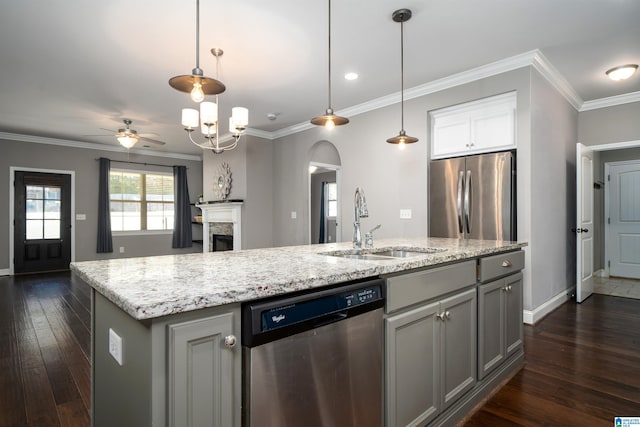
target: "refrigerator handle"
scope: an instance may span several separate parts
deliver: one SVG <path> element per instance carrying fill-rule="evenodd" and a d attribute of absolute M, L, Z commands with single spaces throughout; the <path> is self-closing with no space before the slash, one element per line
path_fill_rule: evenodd
<path fill-rule="evenodd" d="M 464 233 L 463 227 L 462 204 L 463 183 L 464 175 L 464 171 L 459 171 L 458 183 L 457 194 L 457 207 L 458 223 L 459 233 Z"/>
<path fill-rule="evenodd" d="M 472 187 L 471 178 L 471 171 L 467 169 L 466 174 L 466 178 L 464 192 L 464 210 L 466 229 L 466 231 L 469 235 L 471 232 L 471 211 L 470 213 L 471 207 L 471 202 L 472 192 L 471 185 Z"/>

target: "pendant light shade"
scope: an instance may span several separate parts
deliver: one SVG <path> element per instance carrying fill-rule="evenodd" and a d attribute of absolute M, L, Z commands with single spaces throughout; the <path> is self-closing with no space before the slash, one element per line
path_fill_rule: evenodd
<path fill-rule="evenodd" d="M 418 138 L 406 135 L 406 131 L 404 129 L 404 78 L 404 65 L 403 32 L 403 28 L 404 22 L 408 21 L 411 18 L 412 14 L 411 10 L 407 9 L 400 9 L 393 12 L 392 17 L 393 21 L 400 23 L 401 31 L 400 33 L 401 37 L 401 41 L 400 45 L 401 49 L 401 59 L 400 63 L 401 69 L 401 129 L 398 135 L 391 138 L 387 139 L 387 143 L 403 145 L 418 142 Z"/>
<path fill-rule="evenodd" d="M 224 92 L 226 88 L 224 84 L 218 80 L 204 76 L 203 70 L 199 66 L 199 0 L 196 0 L 196 63 L 195 67 L 192 71 L 191 75 L 181 75 L 173 77 L 169 80 L 169 85 L 175 89 L 182 92 L 190 93 L 191 99 L 195 102 L 199 102 L 203 101 L 205 95 L 215 95 Z"/>
<path fill-rule="evenodd" d="M 331 105 L 331 28 L 331 0 L 329 0 L 328 3 L 328 105 L 324 115 L 315 117 L 309 121 L 314 125 L 323 126 L 328 129 L 332 129 L 336 126 L 340 126 L 349 123 L 349 119 L 347 118 L 335 115 Z"/>

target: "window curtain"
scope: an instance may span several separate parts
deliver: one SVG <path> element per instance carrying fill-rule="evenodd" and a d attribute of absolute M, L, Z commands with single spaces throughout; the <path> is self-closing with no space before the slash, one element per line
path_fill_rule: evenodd
<path fill-rule="evenodd" d="M 325 205 L 327 189 L 327 182 L 322 181 L 321 193 L 320 214 L 319 237 L 318 243 L 325 243 L 325 226 L 326 220 Z"/>
<path fill-rule="evenodd" d="M 106 158 L 99 158 L 99 180 L 98 203 L 98 219 L 97 242 L 97 253 L 109 253 L 113 252 L 113 246 L 110 219 L 110 205 L 109 184 L 110 160 Z"/>
<path fill-rule="evenodd" d="M 187 179 L 187 168 L 184 166 L 173 166 L 174 180 L 174 226 L 173 233 L 172 248 L 181 248 L 192 247 L 191 210 Z"/>

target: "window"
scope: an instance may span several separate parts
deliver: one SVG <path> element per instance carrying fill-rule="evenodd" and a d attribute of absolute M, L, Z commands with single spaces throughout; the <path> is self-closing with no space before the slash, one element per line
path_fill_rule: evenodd
<path fill-rule="evenodd" d="M 337 185 L 334 181 L 334 183 L 327 183 L 327 193 L 326 191 L 327 197 L 327 218 L 335 219 L 337 215 Z"/>
<path fill-rule="evenodd" d="M 110 196 L 110 207 L 111 227 L 112 231 L 172 230 L 174 221 L 174 198 L 173 175 L 156 173 L 152 174 L 142 172 L 111 169 L 110 174 L 109 188 Z"/>
<path fill-rule="evenodd" d="M 62 192 L 61 187 L 30 185 L 26 185 L 26 240 L 53 239 L 60 239 L 61 217 L 61 200 Z"/>

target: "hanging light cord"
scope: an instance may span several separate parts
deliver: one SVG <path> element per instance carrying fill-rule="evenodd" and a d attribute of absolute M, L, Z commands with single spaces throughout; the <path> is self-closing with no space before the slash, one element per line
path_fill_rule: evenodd
<path fill-rule="evenodd" d="M 199 0 L 196 0 L 196 69 L 199 69 Z"/>
<path fill-rule="evenodd" d="M 329 109 L 332 110 L 332 102 L 331 95 L 332 91 L 331 78 L 331 0 L 329 0 L 328 13 L 328 52 L 329 56 L 328 63 L 328 87 L 329 91 L 328 98 Z"/>
<path fill-rule="evenodd" d="M 404 64 L 403 31 L 404 22 L 401 20 L 401 131 L 404 131 L 404 77 L 403 79 L 404 73 Z"/>

